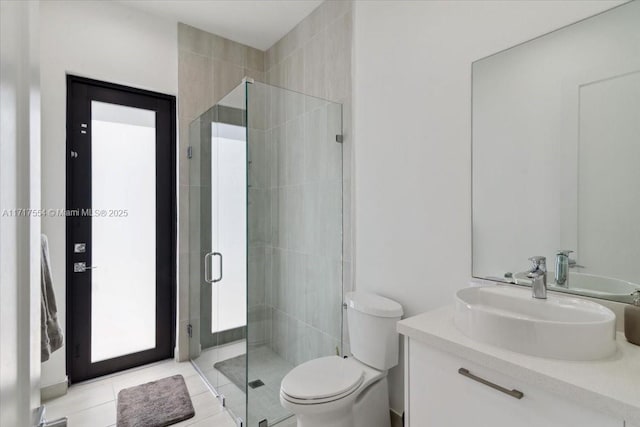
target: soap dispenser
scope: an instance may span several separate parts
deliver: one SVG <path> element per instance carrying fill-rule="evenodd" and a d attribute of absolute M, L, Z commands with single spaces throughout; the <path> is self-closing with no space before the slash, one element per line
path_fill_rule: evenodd
<path fill-rule="evenodd" d="M 628 341 L 636 345 L 640 345 L 640 290 L 637 290 L 632 294 L 633 298 L 633 303 L 625 307 L 624 323 L 625 335 Z"/>

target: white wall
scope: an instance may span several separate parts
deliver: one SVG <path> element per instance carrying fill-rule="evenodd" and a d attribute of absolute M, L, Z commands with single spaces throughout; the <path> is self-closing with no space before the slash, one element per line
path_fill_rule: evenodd
<path fill-rule="evenodd" d="M 605 1 L 429 2 L 378 1 L 355 3 L 354 114 L 356 140 L 355 159 L 356 288 L 376 292 L 403 303 L 407 316 L 451 303 L 454 291 L 465 286 L 471 276 L 471 225 L 470 160 L 471 62 L 488 55 L 615 5 Z M 391 372 L 391 401 L 393 409 L 401 412 L 403 406 L 401 366 Z"/>
<path fill-rule="evenodd" d="M 40 221 L 39 216 L 16 214 L 15 209 L 40 209 L 40 108 L 38 34 L 38 4 L 25 2 L 0 2 L 0 293 L 0 426 L 31 427 L 31 413 L 40 403 L 39 389 L 40 379 Z"/>
<path fill-rule="evenodd" d="M 71 1 L 41 1 L 42 159 L 42 203 L 44 208 L 65 208 L 65 177 L 66 73 L 177 95 L 178 90 L 177 23 L 152 16 L 113 2 Z M 42 219 L 43 231 L 49 238 L 52 266 L 61 320 L 66 332 L 65 317 L 65 219 L 61 217 Z M 53 385 L 65 380 L 65 348 L 52 354 L 51 359 L 42 365 L 42 386 Z"/>

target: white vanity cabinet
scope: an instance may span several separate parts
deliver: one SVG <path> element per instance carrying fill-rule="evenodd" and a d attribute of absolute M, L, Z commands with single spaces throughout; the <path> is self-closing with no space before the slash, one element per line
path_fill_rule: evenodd
<path fill-rule="evenodd" d="M 430 347 L 416 340 L 405 337 L 405 414 L 408 427 L 624 427 L 624 421 L 601 413 L 587 407 L 501 373 L 497 370 L 488 369 L 469 361 Z M 482 383 L 478 379 L 503 387 L 507 391 L 516 390 L 523 394 L 521 399 Z M 458 373 L 461 368 L 467 373 L 475 378 Z"/>

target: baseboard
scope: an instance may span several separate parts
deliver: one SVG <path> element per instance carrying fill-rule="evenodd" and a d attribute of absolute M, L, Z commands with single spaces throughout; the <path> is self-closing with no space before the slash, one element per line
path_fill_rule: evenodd
<path fill-rule="evenodd" d="M 67 393 L 68 387 L 68 378 L 66 375 L 64 380 L 58 383 L 53 384 L 48 386 L 42 387 L 40 391 L 42 401 L 45 402 L 52 399 L 63 396 Z"/>
<path fill-rule="evenodd" d="M 391 420 L 391 427 L 403 427 L 403 419 L 402 414 L 399 414 L 393 410 L 390 410 Z"/>

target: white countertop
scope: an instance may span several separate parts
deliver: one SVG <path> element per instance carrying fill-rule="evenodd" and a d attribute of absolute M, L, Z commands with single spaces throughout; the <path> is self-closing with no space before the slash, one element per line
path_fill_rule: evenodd
<path fill-rule="evenodd" d="M 611 357 L 603 360 L 586 362 L 575 362 L 541 358 L 513 352 L 472 340 L 461 333 L 453 324 L 454 306 L 448 306 L 402 320 L 398 324 L 398 331 L 405 336 L 438 349 L 458 356 L 540 387 L 565 398 L 624 420 L 631 423 L 640 425 L 640 347 L 628 343 L 622 333 L 617 334 L 617 353 Z"/>

